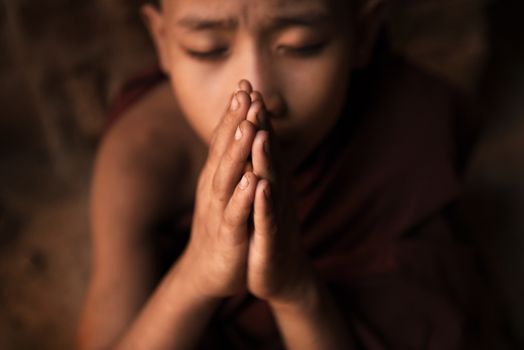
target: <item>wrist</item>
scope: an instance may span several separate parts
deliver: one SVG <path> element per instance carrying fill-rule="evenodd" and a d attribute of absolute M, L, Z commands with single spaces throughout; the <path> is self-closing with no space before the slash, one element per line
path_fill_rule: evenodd
<path fill-rule="evenodd" d="M 316 279 L 309 286 L 301 298 L 285 302 L 277 301 L 270 302 L 270 306 L 288 349 L 349 349 L 353 345 L 348 326 L 344 318 L 327 288 L 322 281 Z"/>
<path fill-rule="evenodd" d="M 267 301 L 274 312 L 283 312 L 292 313 L 301 312 L 301 313 L 314 310 L 320 306 L 322 290 L 322 285 L 318 279 L 313 276 L 309 276 L 298 286 L 290 296 L 283 298 L 274 298 Z"/>
<path fill-rule="evenodd" d="M 174 276 L 179 284 L 182 286 L 185 294 L 191 295 L 194 300 L 202 304 L 218 304 L 222 298 L 211 294 L 203 288 L 196 278 L 198 274 L 194 272 L 199 268 L 192 261 L 186 250 L 179 258 L 175 266 L 175 272 Z"/>

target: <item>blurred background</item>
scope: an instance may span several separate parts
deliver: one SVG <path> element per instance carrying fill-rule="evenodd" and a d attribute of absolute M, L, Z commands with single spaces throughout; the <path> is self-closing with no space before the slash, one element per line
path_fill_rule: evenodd
<path fill-rule="evenodd" d="M 0 349 L 72 349 L 73 334 L 88 276 L 90 247 L 87 216 L 88 189 L 93 159 L 106 122 L 104 113 L 126 78 L 155 61 L 154 53 L 137 12 L 142 0 L 0 0 L 0 134 Z M 482 250 L 486 265 L 486 274 L 496 288 L 497 299 L 491 302 L 503 311 L 501 326 L 511 337 L 504 346 L 524 347 L 524 143 L 524 59 L 520 35 L 524 34 L 522 0 L 391 0 L 389 26 L 393 45 L 396 50 L 446 80 L 476 100 L 477 118 L 483 124 L 481 137 L 469 167 L 465 194 L 462 203 L 464 217 L 473 241 Z"/>

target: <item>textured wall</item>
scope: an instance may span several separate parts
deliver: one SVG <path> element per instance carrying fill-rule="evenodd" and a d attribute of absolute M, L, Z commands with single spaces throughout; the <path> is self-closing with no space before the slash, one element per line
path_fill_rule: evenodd
<path fill-rule="evenodd" d="M 72 336 L 87 279 L 89 247 L 87 218 L 87 187 L 93 155 L 103 124 L 103 111 L 123 78 L 152 58 L 152 52 L 135 22 L 129 20 L 126 12 L 113 7 L 115 2 L 74 1 L 44 0 L 6 0 L 0 3 L 0 49 L 4 54 L 0 55 L 0 104 L 3 113 L 0 119 L 0 349 L 72 349 Z"/>

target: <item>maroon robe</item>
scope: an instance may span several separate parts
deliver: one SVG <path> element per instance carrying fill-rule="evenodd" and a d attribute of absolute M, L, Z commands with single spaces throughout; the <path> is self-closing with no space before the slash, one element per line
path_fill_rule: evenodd
<path fill-rule="evenodd" d="M 325 282 L 346 318 L 349 331 L 363 349 L 437 349 L 493 348 L 486 340 L 480 343 L 481 333 L 485 332 L 479 271 L 474 253 L 453 224 L 452 205 L 460 190 L 460 174 L 464 159 L 462 152 L 465 141 L 461 136 L 455 102 L 446 87 L 399 60 L 393 60 L 370 72 L 359 73 L 352 81 L 346 109 L 331 132 L 318 147 L 293 173 L 293 182 L 299 199 L 298 209 L 305 246 L 321 279 Z M 202 348 L 266 349 L 283 349 L 282 340 L 267 304 L 246 293 L 224 301 L 203 337 Z M 183 249 L 190 231 L 192 208 L 188 208 L 175 219 L 171 230 L 164 236 L 168 267 Z M 156 71 L 134 80 L 117 101 L 112 113 L 112 119 L 164 78 Z"/>

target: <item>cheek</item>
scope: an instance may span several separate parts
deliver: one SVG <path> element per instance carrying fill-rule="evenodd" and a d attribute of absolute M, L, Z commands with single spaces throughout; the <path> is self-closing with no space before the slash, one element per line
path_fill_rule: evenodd
<path fill-rule="evenodd" d="M 347 86 L 350 76 L 350 56 L 342 49 L 332 51 L 316 61 L 304 62 L 295 66 L 293 70 L 289 70 L 286 87 L 288 105 L 292 115 L 296 118 L 296 122 L 303 126 L 302 132 L 304 137 L 316 139 L 321 138 L 336 121 L 342 110 L 345 101 Z"/>
<path fill-rule="evenodd" d="M 205 143 L 209 144 L 213 132 L 224 113 L 229 103 L 229 98 L 232 91 L 228 91 L 217 76 L 213 73 L 213 79 L 210 79 L 210 73 L 196 65 L 185 63 L 182 59 L 171 66 L 170 77 L 171 84 L 178 104 L 182 112 L 189 123 Z"/>

